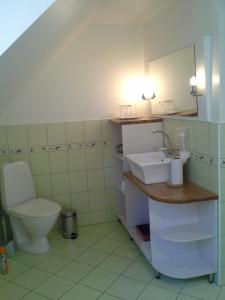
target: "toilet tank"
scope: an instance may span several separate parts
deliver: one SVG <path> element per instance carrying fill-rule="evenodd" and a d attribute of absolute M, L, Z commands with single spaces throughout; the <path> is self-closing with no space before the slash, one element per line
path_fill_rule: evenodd
<path fill-rule="evenodd" d="M 28 163 L 24 161 L 20 161 L 18 162 L 10 163 L 6 163 L 1 166 L 1 196 L 2 204 L 5 209 L 10 207 L 29 200 L 35 198 L 36 196 L 33 180 Z"/>

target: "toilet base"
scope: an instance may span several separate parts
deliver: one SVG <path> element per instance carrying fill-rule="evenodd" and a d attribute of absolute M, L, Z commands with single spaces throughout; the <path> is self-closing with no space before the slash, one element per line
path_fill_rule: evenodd
<path fill-rule="evenodd" d="M 39 238 L 30 240 L 32 241 L 21 243 L 22 244 L 17 244 L 17 249 L 22 251 L 34 254 L 41 254 L 46 253 L 50 251 L 50 246 L 47 237 L 43 238 Z"/>

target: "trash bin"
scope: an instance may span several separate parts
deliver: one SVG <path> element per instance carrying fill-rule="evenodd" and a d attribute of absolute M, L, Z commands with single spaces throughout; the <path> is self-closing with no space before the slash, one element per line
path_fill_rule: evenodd
<path fill-rule="evenodd" d="M 78 234 L 77 221 L 77 214 L 75 210 L 69 209 L 67 210 L 63 210 L 61 213 L 61 220 L 62 230 L 62 234 L 65 239 L 73 239 L 77 238 Z"/>

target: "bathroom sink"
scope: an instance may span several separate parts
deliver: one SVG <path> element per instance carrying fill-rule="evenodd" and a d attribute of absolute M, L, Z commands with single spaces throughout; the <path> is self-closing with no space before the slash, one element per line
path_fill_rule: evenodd
<path fill-rule="evenodd" d="M 141 181 L 146 184 L 165 182 L 169 180 L 169 171 L 171 158 L 166 158 L 164 153 L 161 151 L 157 151 L 159 152 L 153 152 L 133 154 L 129 154 L 125 156 L 126 159 L 133 175 L 139 179 Z"/>

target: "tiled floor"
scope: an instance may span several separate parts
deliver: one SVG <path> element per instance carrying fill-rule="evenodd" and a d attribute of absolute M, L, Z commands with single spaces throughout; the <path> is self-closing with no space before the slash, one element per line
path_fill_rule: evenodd
<path fill-rule="evenodd" d="M 51 234 L 50 238 L 52 249 L 50 253 L 43 255 L 32 255 L 21 252 L 17 252 L 16 256 L 9 260 L 10 268 L 10 273 L 7 275 L 0 275 L 0 300 L 45 300 L 49 299 L 74 300 L 114 300 L 122 299 L 131 300 L 135 299 L 144 300 L 195 300 L 199 299 L 206 300 L 225 300 L 225 288 L 220 288 L 213 284 L 209 284 L 206 278 L 185 281 L 179 280 L 175 280 L 162 276 L 159 280 L 155 279 L 153 270 L 141 254 L 134 242 L 130 241 L 128 234 L 119 223 L 104 223 L 106 224 L 93 225 L 80 228 L 80 234 L 78 239 L 73 241 L 68 241 L 61 238 L 60 234 L 55 232 Z"/>

